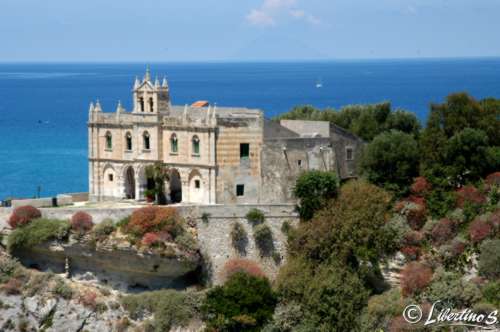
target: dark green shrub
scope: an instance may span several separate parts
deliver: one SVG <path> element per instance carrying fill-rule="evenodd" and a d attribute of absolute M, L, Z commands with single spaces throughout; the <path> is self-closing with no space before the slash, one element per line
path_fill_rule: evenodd
<path fill-rule="evenodd" d="M 246 230 L 245 230 L 243 225 L 239 222 L 235 222 L 232 227 L 231 234 L 231 239 L 233 247 L 241 253 L 244 253 L 248 242 L 248 236 Z"/>
<path fill-rule="evenodd" d="M 292 227 L 290 223 L 291 222 L 285 221 L 282 224 L 281 228 L 281 232 L 285 235 L 288 236 L 289 232 L 291 231 Z"/>
<path fill-rule="evenodd" d="M 262 224 L 265 220 L 265 218 L 264 214 L 261 210 L 254 208 L 252 208 L 246 215 L 246 219 L 251 223 L 254 225 Z"/>
<path fill-rule="evenodd" d="M 484 299 L 488 302 L 493 304 L 497 306 L 500 306 L 500 280 L 496 280 L 498 281 L 492 281 L 488 283 L 482 287 L 482 292 Z"/>
<path fill-rule="evenodd" d="M 121 300 L 122 304 L 129 313 L 132 319 L 140 319 L 150 314 L 154 314 L 154 318 L 152 325 L 157 332 L 169 331 L 171 327 L 178 326 L 184 326 L 192 319 L 198 316 L 201 299 L 199 294 L 191 292 L 184 292 L 172 290 L 160 290 L 162 291 L 145 292 L 140 294 L 124 296 Z"/>
<path fill-rule="evenodd" d="M 50 240 L 61 240 L 67 237 L 70 228 L 70 224 L 66 221 L 46 219 L 38 219 L 24 227 L 18 228 L 11 233 L 8 238 L 8 248 L 11 252 L 16 249 L 29 248 Z"/>
<path fill-rule="evenodd" d="M 326 265 L 319 268 L 314 276 L 307 285 L 303 300 L 304 305 L 309 312 L 312 320 L 316 322 L 317 331 L 356 331 L 359 323 L 359 317 L 367 303 L 369 292 L 365 288 L 363 282 L 356 274 L 342 266 L 338 265 Z"/>
<path fill-rule="evenodd" d="M 254 239 L 257 247 L 262 255 L 267 255 L 271 254 L 274 250 L 273 236 L 270 227 L 265 224 L 259 224 L 254 229 Z"/>
<path fill-rule="evenodd" d="M 231 276 L 227 282 L 222 286 L 215 287 L 208 291 L 202 310 L 209 329 L 224 331 L 259 331 L 264 324 L 271 319 L 277 302 L 277 298 L 272 289 L 268 280 L 264 278 L 254 277 L 242 272 L 237 272 Z"/>
<path fill-rule="evenodd" d="M 338 180 L 336 174 L 333 172 L 329 172 L 315 170 L 302 173 L 297 180 L 294 189 L 294 196 L 299 199 L 299 205 L 298 209 L 302 220 L 310 220 L 313 216 L 315 212 L 325 207 L 328 201 L 336 196 L 338 187 Z"/>
<path fill-rule="evenodd" d="M 500 278 L 500 239 L 495 239 L 493 240 L 487 240 L 482 243 L 480 247 L 480 253 L 478 265 L 479 273 L 484 276 L 492 280 Z"/>
<path fill-rule="evenodd" d="M 204 212 L 201 216 L 201 220 L 205 223 L 209 223 L 209 219 L 211 215 L 208 213 Z"/>

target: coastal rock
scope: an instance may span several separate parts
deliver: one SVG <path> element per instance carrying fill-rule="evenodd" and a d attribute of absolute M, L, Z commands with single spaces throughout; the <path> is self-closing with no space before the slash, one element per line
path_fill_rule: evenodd
<path fill-rule="evenodd" d="M 185 288 L 193 283 L 193 274 L 201 264 L 201 258 L 197 253 L 189 254 L 177 253 L 168 257 L 159 253 L 147 251 L 137 251 L 134 247 L 122 248 L 116 248 L 109 250 L 93 247 L 90 243 L 74 242 L 68 243 L 45 243 L 29 249 L 18 250 L 14 254 L 26 266 L 45 271 L 50 270 L 57 273 L 64 273 L 66 258 L 69 263 L 70 274 L 79 280 L 94 281 L 122 290 L 131 289 Z"/>

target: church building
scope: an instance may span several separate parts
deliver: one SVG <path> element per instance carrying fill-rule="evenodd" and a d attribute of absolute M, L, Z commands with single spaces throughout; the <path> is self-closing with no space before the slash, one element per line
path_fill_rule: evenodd
<path fill-rule="evenodd" d="M 269 203 L 295 202 L 292 192 L 296 178 L 302 171 L 314 169 L 335 171 L 341 178 L 355 177 L 356 156 L 363 143 L 358 137 L 328 122 L 285 120 L 277 122 L 266 119 L 262 111 L 257 109 L 221 107 L 201 101 L 190 106 L 172 106 L 167 79 L 152 81 L 149 68 L 141 81 L 136 78 L 133 89 L 133 109 L 128 113 L 119 102 L 115 112 L 104 112 L 98 100 L 90 105 L 88 126 L 89 148 L 89 192 L 92 200 L 145 200 L 145 190 L 151 189 L 152 184 L 146 174 L 146 167 L 161 161 L 169 173 L 169 179 L 165 184 L 165 193 L 168 203 L 216 204 Z"/>

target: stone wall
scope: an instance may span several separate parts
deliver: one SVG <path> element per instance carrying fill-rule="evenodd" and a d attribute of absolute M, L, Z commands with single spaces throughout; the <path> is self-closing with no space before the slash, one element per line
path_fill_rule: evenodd
<path fill-rule="evenodd" d="M 264 202 L 286 202 L 290 203 L 295 202 L 292 191 L 296 181 L 301 172 L 309 170 L 336 170 L 334 149 L 330 146 L 330 138 L 286 138 L 281 139 L 265 140 L 262 155 L 262 181 L 265 185 L 261 189 L 261 200 Z"/>
<path fill-rule="evenodd" d="M 280 265 L 274 260 L 278 257 L 283 261 L 286 257 L 286 237 L 281 230 L 282 224 L 286 221 L 293 225 L 298 224 L 298 215 L 293 204 L 278 204 L 276 205 L 209 205 L 177 206 L 179 213 L 186 218 L 196 221 L 198 239 L 210 282 L 217 285 L 222 282 L 222 271 L 225 263 L 231 258 L 245 258 L 257 261 L 270 278 L 274 278 Z M 251 208 L 259 208 L 266 217 L 266 221 L 273 233 L 273 243 L 276 253 L 276 257 L 261 256 L 253 238 L 253 227 L 244 217 Z M 70 219 L 73 214 L 78 211 L 84 211 L 91 214 L 95 223 L 99 223 L 108 218 L 117 221 L 131 214 L 135 208 L 111 208 L 107 209 L 99 208 L 46 208 L 41 210 L 43 217 L 59 219 Z M 248 242 L 246 248 L 246 254 L 242 255 L 233 248 L 230 233 L 235 222 L 241 222 L 248 235 Z M 0 208 L 0 231 L 6 225 L 6 221 L 12 209 L 6 208 Z M 202 215 L 207 215 L 209 221 L 203 221 Z"/>

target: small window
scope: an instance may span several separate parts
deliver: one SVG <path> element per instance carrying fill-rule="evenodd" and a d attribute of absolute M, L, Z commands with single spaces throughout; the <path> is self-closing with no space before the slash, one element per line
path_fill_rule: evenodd
<path fill-rule="evenodd" d="M 245 188 L 243 184 L 238 184 L 236 187 L 236 196 L 244 196 L 244 194 Z"/>
<path fill-rule="evenodd" d="M 107 132 L 106 135 L 106 148 L 107 150 L 111 150 L 112 148 L 112 134 L 109 132 Z"/>
<path fill-rule="evenodd" d="M 178 152 L 178 142 L 176 134 L 172 134 L 170 141 L 171 149 L 171 153 L 177 154 Z"/>
<path fill-rule="evenodd" d="M 248 143 L 244 143 L 240 144 L 240 159 L 247 159 L 249 158 L 249 154 L 250 148 Z"/>
<path fill-rule="evenodd" d="M 196 189 L 199 189 L 201 185 L 200 182 L 200 180 L 195 180 L 194 183 Z"/>
<path fill-rule="evenodd" d="M 125 138 L 126 140 L 126 149 L 127 151 L 131 151 L 132 149 L 132 135 L 129 133 L 127 133 Z"/>
<path fill-rule="evenodd" d="M 149 100 L 150 112 L 154 112 L 154 103 L 153 98 L 150 98 Z"/>
<path fill-rule="evenodd" d="M 146 132 L 143 134 L 144 148 L 146 150 L 150 150 L 150 137 L 148 132 Z"/>
<path fill-rule="evenodd" d="M 193 154 L 195 155 L 199 155 L 200 153 L 200 141 L 198 137 L 199 136 L 193 136 L 192 140 Z"/>
<path fill-rule="evenodd" d="M 346 148 L 346 160 L 353 160 L 353 149 L 351 148 Z"/>
<path fill-rule="evenodd" d="M 302 160 L 297 160 L 297 164 L 300 169 L 302 166 Z"/>
<path fill-rule="evenodd" d="M 113 174 L 108 174 L 108 180 L 111 182 L 113 182 L 114 178 Z"/>
<path fill-rule="evenodd" d="M 145 106 L 144 102 L 144 98 L 142 97 L 140 97 L 139 100 L 140 111 L 143 112 L 144 112 L 144 106 Z"/>

